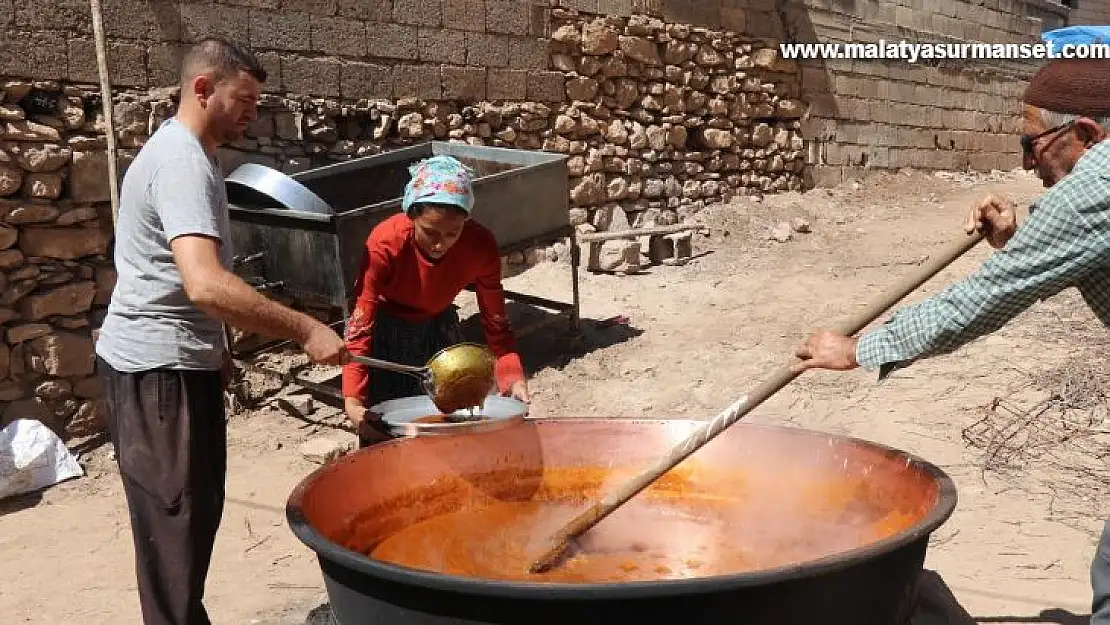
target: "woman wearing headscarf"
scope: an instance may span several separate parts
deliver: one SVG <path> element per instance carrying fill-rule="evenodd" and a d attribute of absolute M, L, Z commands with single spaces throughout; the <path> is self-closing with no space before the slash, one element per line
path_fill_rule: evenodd
<path fill-rule="evenodd" d="M 369 235 L 359 277 L 354 288 L 356 300 L 346 328 L 346 344 L 350 353 L 421 367 L 439 350 L 463 341 L 454 300 L 467 285 L 474 283 L 487 344 L 496 356 L 495 375 L 498 391 L 528 403 L 529 398 L 524 372 L 504 305 L 499 248 L 491 231 L 469 218 L 474 205 L 473 171 L 451 156 L 435 156 L 412 166 L 402 203 L 403 212 L 380 222 Z M 367 407 L 383 401 L 425 394 L 418 380 L 411 376 L 367 367 L 352 361 L 344 366 L 342 384 L 346 414 L 359 434 L 360 447 L 386 438 L 367 421 Z"/>

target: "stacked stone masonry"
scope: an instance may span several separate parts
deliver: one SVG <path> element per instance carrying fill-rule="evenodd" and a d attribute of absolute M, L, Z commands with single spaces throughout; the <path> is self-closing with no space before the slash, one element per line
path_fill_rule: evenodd
<path fill-rule="evenodd" d="M 177 71 L 183 49 L 206 34 L 225 34 L 252 45 L 270 72 L 258 119 L 242 140 L 219 151 L 225 172 L 248 160 L 292 172 L 433 139 L 566 153 L 572 181 L 570 220 L 583 232 L 678 223 L 708 203 L 740 194 L 773 192 L 829 183 L 874 167 L 1006 168 L 1017 164 L 1014 112 L 1030 64 L 932 65 L 874 61 L 789 62 L 777 55 L 778 43 L 891 39 L 1024 42 L 1065 13 L 1044 0 L 897 0 L 298 0 L 152 1 L 103 0 L 121 172 L 154 129 L 175 111 Z M 107 156 L 89 9 L 86 0 L 0 0 L 0 424 L 19 416 L 40 418 L 68 437 L 96 431 L 103 411 L 93 369 L 93 340 L 113 285 Z M 568 246 L 560 243 L 506 258 L 507 274 L 544 260 L 564 260 Z M 617 243 L 608 256 L 628 264 L 630 246 Z"/>
<path fill-rule="evenodd" d="M 109 299 L 116 275 L 106 257 L 111 235 L 111 215 L 107 205 L 107 167 L 103 121 L 96 113 L 99 97 L 85 90 L 48 81 L 0 80 L 0 321 L 3 333 L 0 342 L 0 419 L 37 418 L 59 432 L 74 437 L 96 432 L 103 414 L 102 389 L 94 374 L 92 329 L 99 319 L 95 309 L 103 310 Z"/>

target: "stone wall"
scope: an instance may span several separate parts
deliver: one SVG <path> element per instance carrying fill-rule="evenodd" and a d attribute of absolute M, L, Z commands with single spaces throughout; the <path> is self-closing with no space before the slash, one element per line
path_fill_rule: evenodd
<path fill-rule="evenodd" d="M 553 65 L 567 74 L 566 88 L 570 104 L 561 107 L 543 149 L 571 154 L 569 165 L 572 181 L 572 221 L 588 229 L 623 230 L 633 226 L 674 224 L 706 203 L 733 195 L 803 189 L 804 145 L 799 129 L 804 106 L 798 99 L 799 76 L 796 64 L 779 62 L 775 50 L 736 33 L 667 22 L 650 16 L 592 17 L 556 9 L 552 39 Z"/>
<path fill-rule="evenodd" d="M 115 275 L 105 256 L 111 235 L 111 211 L 101 200 L 107 199 L 107 168 L 103 153 L 106 141 L 98 107 L 99 97 L 90 91 L 46 81 L 8 80 L 0 80 L 0 231 L 0 315 L 3 337 L 0 343 L 0 421 L 21 417 L 37 418 L 66 435 L 85 435 L 99 427 L 101 387 L 94 376 L 92 327 L 109 298 Z"/>

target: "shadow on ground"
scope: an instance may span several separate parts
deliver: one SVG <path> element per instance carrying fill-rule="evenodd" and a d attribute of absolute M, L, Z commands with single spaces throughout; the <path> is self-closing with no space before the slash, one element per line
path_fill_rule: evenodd
<path fill-rule="evenodd" d="M 518 348 L 526 373 L 530 378 L 546 368 L 562 368 L 574 360 L 592 352 L 626 342 L 643 334 L 643 330 L 632 326 L 627 318 L 620 316 L 600 320 L 587 318 L 580 319 L 577 333 L 572 330 L 568 321 L 554 312 L 534 306 L 517 302 L 508 302 L 506 307 L 508 316 L 518 336 Z M 479 314 L 474 314 L 461 321 L 466 340 L 482 343 L 486 341 Z"/>

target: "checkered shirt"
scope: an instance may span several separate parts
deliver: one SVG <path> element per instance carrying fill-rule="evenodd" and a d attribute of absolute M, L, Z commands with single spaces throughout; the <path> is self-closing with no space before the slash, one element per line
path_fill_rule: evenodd
<path fill-rule="evenodd" d="M 898 310 L 886 323 L 863 335 L 857 343 L 856 360 L 867 370 L 880 369 L 880 379 L 913 361 L 951 352 L 972 341 L 997 330 L 1035 302 L 1054 295 L 1069 287 L 1077 287 L 1088 305 L 1103 323 L 1110 326 L 1110 138 L 1089 149 L 1079 160 L 1073 170 L 1030 207 L 1030 215 L 1004 247 L 996 252 L 974 273 L 923 302 Z"/>

